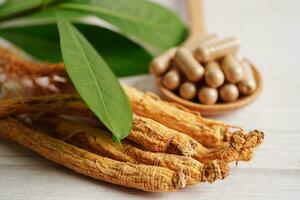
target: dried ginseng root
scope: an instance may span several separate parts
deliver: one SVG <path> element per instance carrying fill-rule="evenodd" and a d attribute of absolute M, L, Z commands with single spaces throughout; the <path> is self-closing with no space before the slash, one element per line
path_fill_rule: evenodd
<path fill-rule="evenodd" d="M 124 140 L 121 147 L 114 143 L 108 133 L 103 130 L 94 128 L 86 125 L 61 118 L 47 116 L 38 122 L 50 124 L 54 130 L 55 136 L 72 144 L 78 145 L 82 148 L 90 148 L 96 152 L 116 160 L 134 163 L 138 163 L 169 168 L 170 169 L 184 174 L 186 178 L 186 185 L 192 185 L 201 182 L 212 182 L 218 179 L 223 179 L 228 173 L 227 163 L 220 161 L 212 161 L 205 165 L 194 159 L 189 157 L 175 155 L 169 154 L 145 151 L 135 146 L 127 140 Z"/>
<path fill-rule="evenodd" d="M 2 48 L 0 46 L 0 69 L 6 74 L 11 73 L 22 76 L 34 75 L 41 76 L 48 76 L 52 74 L 62 75 L 66 74 L 63 63 L 52 64 L 48 63 L 37 63 L 28 61 L 23 58 L 15 53 L 8 49 Z"/>
<path fill-rule="evenodd" d="M 151 93 L 144 93 L 136 89 L 129 86 L 123 85 L 125 91 L 131 102 L 134 112 L 142 116 L 150 118 L 154 120 L 163 124 L 168 127 L 179 131 L 187 134 L 205 146 L 210 147 L 216 147 L 222 144 L 225 135 L 227 134 L 228 130 L 231 126 L 221 123 L 217 122 L 213 125 L 211 119 L 208 124 L 212 127 L 207 126 L 207 125 L 199 113 L 191 111 L 175 104 L 163 101 L 157 96 Z M 215 131 L 218 127 L 220 131 Z"/>
<path fill-rule="evenodd" d="M 57 63 L 53 64 L 44 62 L 45 63 L 29 61 L 25 59 L 20 55 L 8 49 L 2 48 L 0 46 L 0 60 L 1 82 L 2 96 L 8 97 L 15 96 L 16 93 L 21 94 L 25 96 L 39 96 L 48 94 L 59 93 L 66 91 L 74 93 L 74 88 L 68 78 L 63 63 Z"/>
<path fill-rule="evenodd" d="M 151 119 L 134 114 L 132 130 L 128 137 L 131 140 L 137 143 L 147 149 L 152 151 L 159 152 L 163 152 L 187 156 L 192 156 L 197 153 L 204 154 L 208 152 L 207 148 L 206 148 L 189 136 L 167 127 Z"/>
<path fill-rule="evenodd" d="M 254 130 L 255 131 L 251 131 L 247 134 L 244 133 L 240 131 L 233 132 L 231 138 L 230 136 L 231 141 L 223 143 L 222 146 L 220 146 L 214 149 L 211 149 L 208 153 L 204 154 L 195 154 L 193 157 L 198 160 L 199 160 L 204 163 L 209 162 L 211 159 L 227 161 L 227 162 L 238 161 L 249 161 L 252 159 L 254 150 L 257 146 L 263 142 L 264 138 L 264 133 L 260 131 Z"/>
<path fill-rule="evenodd" d="M 50 116 L 46 116 L 39 120 L 38 120 L 37 124 L 46 124 L 51 126 L 53 130 L 53 136 L 66 142 L 73 144 L 82 148 L 86 148 L 91 149 L 95 152 L 99 153 L 104 156 L 120 161 L 125 162 L 138 163 L 135 158 L 131 156 L 126 154 L 123 150 L 121 145 L 114 143 L 112 139 L 109 135 L 109 133 L 103 130 L 94 128 L 87 125 L 81 124 L 59 117 Z"/>
<path fill-rule="evenodd" d="M 197 142 L 188 136 L 177 131 L 166 127 L 155 121 L 136 115 L 134 115 L 134 121 L 132 133 L 129 135 L 129 139 L 134 141 L 152 151 L 159 152 L 164 152 L 181 155 L 192 156 L 196 151 L 206 153 L 207 149 Z M 0 101 L 0 117 L 23 114 L 35 115 L 52 114 L 50 113 L 58 114 L 82 116 L 93 117 L 92 113 L 79 98 L 67 94 L 65 95 L 58 95 L 39 97 L 32 97 L 14 98 L 4 99 Z"/>
<path fill-rule="evenodd" d="M 35 151 L 44 157 L 54 162 L 62 165 L 77 172 L 96 179 L 124 186 L 152 192 L 157 192 L 174 191 L 185 186 L 186 181 L 183 173 L 178 173 L 172 170 L 162 167 L 127 163 L 114 160 L 97 155 L 49 136 L 43 133 L 36 131 L 25 126 L 21 123 L 11 118 L 2 118 L 0 121 L 0 137 L 12 140 L 22 145 Z"/>
<path fill-rule="evenodd" d="M 83 104 L 79 97 L 74 96 L 69 94 L 64 94 L 60 95 L 53 95 L 37 97 L 21 97 L 9 98 L 0 100 L 0 117 L 3 117 L 11 115 L 26 114 L 30 114 L 41 115 L 45 113 L 55 113 L 59 112 L 63 113 L 67 115 L 83 115 L 87 117 L 92 117 L 94 116 L 91 111 L 87 108 L 85 104 Z"/>
<path fill-rule="evenodd" d="M 241 161 L 249 161 L 252 157 L 255 147 L 263 141 L 263 133 L 258 131 L 252 131 L 248 134 L 238 131 L 232 134 L 231 134 L 229 142 L 222 142 L 222 144 L 216 148 L 208 149 L 187 135 L 165 126 L 151 119 L 134 115 L 134 122 L 132 130 L 128 138 L 142 146 L 144 148 L 151 151 L 169 153 L 180 155 L 189 156 L 194 158 L 203 163 L 209 163 L 214 160 L 221 160 L 226 162 Z M 11 115 L 23 114 L 38 115 L 51 113 L 68 115 L 85 116 L 94 117 L 88 109 L 78 98 L 64 95 L 58 96 L 33 97 L 21 99 L 6 99 L 0 101 L 0 116 L 3 117 Z"/>
<path fill-rule="evenodd" d="M 185 174 L 186 180 L 186 185 L 192 185 L 199 182 L 207 182 L 211 183 L 218 179 L 223 179 L 227 176 L 229 171 L 227 162 L 215 160 L 211 161 L 207 163 L 202 163 L 194 159 L 189 157 L 163 153 L 144 151 L 131 145 L 125 145 L 124 150 L 127 154 L 133 156 L 139 162 L 150 165 L 161 166 L 166 167 L 175 171 L 181 171 Z"/>
<path fill-rule="evenodd" d="M 134 124 L 131 132 L 128 138 L 133 141 L 137 143 L 147 149 L 151 151 L 164 152 L 181 155 L 190 156 L 199 161 L 203 163 L 209 163 L 214 160 L 218 160 L 227 162 L 242 161 L 247 161 L 251 160 L 255 147 L 262 143 L 264 138 L 264 134 L 259 131 L 251 131 L 247 134 L 242 133 L 244 132 L 238 131 L 234 132 L 231 137 L 231 141 L 227 142 L 223 142 L 222 145 L 215 148 L 206 149 L 206 148 L 189 136 L 175 130 L 167 127 L 151 119 L 134 115 Z M 189 154 L 185 153 L 182 149 L 190 149 Z"/>

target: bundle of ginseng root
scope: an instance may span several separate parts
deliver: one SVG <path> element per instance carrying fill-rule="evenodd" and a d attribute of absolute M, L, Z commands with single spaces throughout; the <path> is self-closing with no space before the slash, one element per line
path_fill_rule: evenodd
<path fill-rule="evenodd" d="M 213 182 L 218 179 L 222 179 L 228 175 L 228 164 L 232 162 L 249 161 L 252 157 L 255 147 L 263 142 L 264 134 L 256 130 L 246 133 L 241 128 L 217 121 L 203 118 L 199 113 L 191 111 L 175 104 L 164 101 L 152 93 L 145 93 L 129 86 L 122 85 L 130 100 L 134 113 L 134 120 L 133 127 L 128 137 L 122 141 L 121 145 L 113 142 L 110 134 L 100 123 L 76 93 L 64 70 L 63 64 L 33 63 L 5 49 L 0 49 L 0 66 L 4 96 L 0 101 L 0 137 L 14 141 L 33 150 L 48 159 L 80 173 L 96 179 L 128 187 L 154 192 L 172 191 L 201 182 Z M 39 79 L 48 79 L 46 84 L 39 84 Z M 87 123 L 87 119 L 96 123 Z M 26 81 L 26 87 L 22 86 Z"/>

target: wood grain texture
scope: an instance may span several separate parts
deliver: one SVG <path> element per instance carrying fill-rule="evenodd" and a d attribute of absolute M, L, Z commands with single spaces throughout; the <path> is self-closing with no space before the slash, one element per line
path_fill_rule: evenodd
<path fill-rule="evenodd" d="M 247 200 L 254 199 L 272 200 L 283 199 L 296 200 L 300 199 L 300 91 L 300 61 L 299 57 L 300 47 L 300 14 L 298 10 L 300 4 L 298 0 L 267 0 L 263 1 L 255 0 L 250 1 L 244 0 L 237 1 L 233 0 L 222 1 L 216 0 L 206 0 L 204 5 L 206 24 L 208 32 L 214 32 L 224 36 L 234 35 L 241 40 L 243 54 L 258 66 L 264 81 L 264 86 L 261 96 L 251 105 L 234 113 L 217 118 L 230 123 L 238 124 L 248 129 L 256 128 L 264 130 L 266 134 L 265 143 L 257 149 L 254 159 L 249 163 L 240 163 L 238 168 L 232 167 L 230 176 L 226 179 L 212 184 L 200 184 L 174 193 L 152 194 L 103 183 L 97 182 L 54 164 L 40 157 L 34 153 L 10 142 L 0 140 L 0 200 L 26 199 L 69 200 L 104 199 L 197 199 L 220 199 L 224 200 L 239 199 Z M 124 78 L 123 81 L 142 89 L 157 92 L 154 80 L 150 75 Z M 183 12 L 184 8 L 181 0 L 171 0 L 167 1 L 155 0 L 164 4 L 179 12 Z"/>

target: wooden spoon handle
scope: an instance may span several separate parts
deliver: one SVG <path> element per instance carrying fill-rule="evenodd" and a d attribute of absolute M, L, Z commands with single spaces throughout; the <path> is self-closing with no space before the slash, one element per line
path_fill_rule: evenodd
<path fill-rule="evenodd" d="M 205 35 L 205 29 L 203 17 L 203 0 L 186 0 L 186 7 L 188 15 L 189 23 L 189 29 L 190 31 L 189 36 L 184 45 L 190 45 L 196 39 L 200 38 Z"/>

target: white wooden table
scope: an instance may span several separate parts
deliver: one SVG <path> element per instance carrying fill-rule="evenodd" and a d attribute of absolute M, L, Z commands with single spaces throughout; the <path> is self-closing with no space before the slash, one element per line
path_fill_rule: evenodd
<path fill-rule="evenodd" d="M 224 1 L 216 0 L 206 0 L 205 5 L 207 26 L 209 31 L 225 36 L 235 35 L 241 40 L 243 54 L 250 58 L 259 68 L 264 78 L 264 86 L 263 93 L 257 101 L 247 108 L 220 118 L 227 122 L 241 125 L 248 129 L 258 128 L 265 131 L 266 135 L 265 143 L 256 150 L 254 159 L 249 163 L 240 163 L 238 167 L 232 166 L 230 176 L 222 181 L 218 181 L 213 184 L 201 184 L 172 193 L 153 194 L 125 188 L 93 180 L 51 163 L 32 152 L 13 143 L 0 141 L 0 200 L 25 199 L 73 199 L 138 199 L 142 198 L 149 199 L 159 198 L 164 199 L 220 199 L 224 200 L 231 199 L 296 199 L 300 199 L 300 50 L 300 12 L 298 11 L 300 4 L 299 0 L 251 0 L 228 0 Z M 143 89 L 155 90 L 152 78 L 147 75 L 122 79 Z M 163 2 L 178 12 L 183 13 L 182 1 L 165 1 Z"/>

